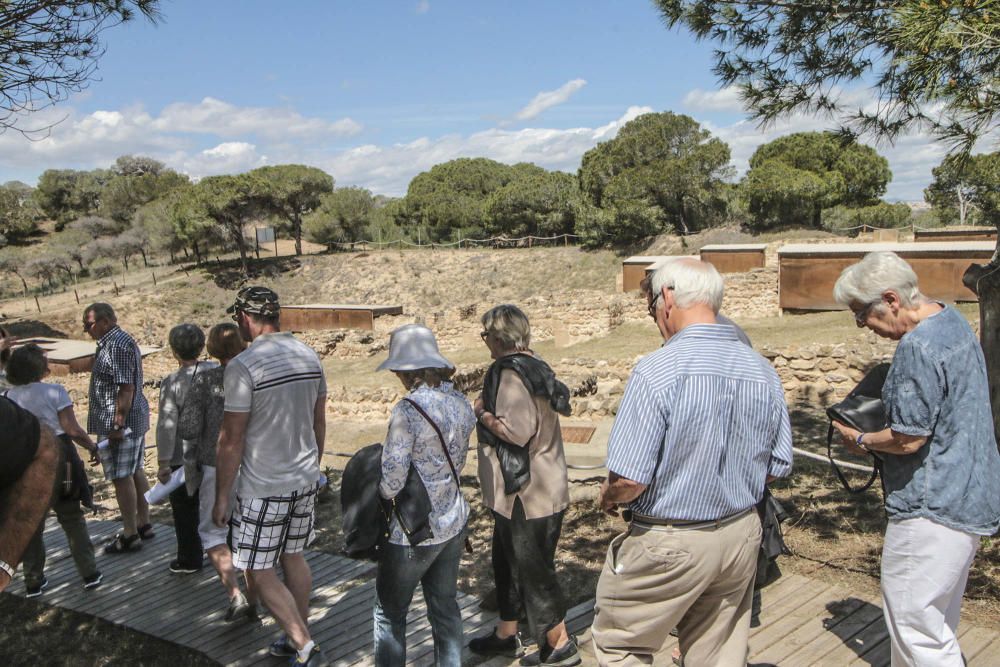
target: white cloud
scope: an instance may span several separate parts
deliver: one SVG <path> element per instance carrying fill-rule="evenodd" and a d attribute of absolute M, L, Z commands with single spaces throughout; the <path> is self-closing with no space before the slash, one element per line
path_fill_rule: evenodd
<path fill-rule="evenodd" d="M 524 161 L 572 173 L 578 169 L 582 155 L 599 142 L 614 138 L 622 124 L 654 109 L 635 105 L 603 125 L 560 129 L 543 127 L 513 128 L 500 126 L 473 133 L 423 136 L 396 143 L 367 142 L 345 148 L 329 148 L 329 138 L 342 137 L 340 122 L 307 117 L 292 109 L 241 108 L 209 97 L 197 104 L 175 103 L 155 115 L 138 106 L 80 114 L 71 107 L 43 110 L 32 117 L 37 128 L 62 120 L 45 139 L 30 142 L 17 132 L 0 133 L 0 182 L 14 177 L 31 183 L 44 169 L 108 167 L 120 154 L 146 154 L 196 178 L 208 175 L 242 172 L 265 164 L 298 163 L 315 165 L 334 175 L 338 184 L 363 186 L 381 194 L 402 195 L 413 176 L 439 163 L 459 157 L 485 157 L 511 164 Z M 923 133 L 903 137 L 893 146 L 875 146 L 889 161 L 894 176 L 886 196 L 891 199 L 919 200 L 945 150 Z M 795 115 L 762 130 L 752 121 L 743 120 L 727 124 L 699 119 L 703 126 L 731 146 L 733 164 L 740 176 L 747 170 L 749 157 L 759 145 L 790 132 L 835 129 L 836 121 Z"/>
<path fill-rule="evenodd" d="M 420 0 L 417 4 L 415 10 L 417 14 L 424 14 L 430 11 L 430 4 L 429 0 Z"/>
<path fill-rule="evenodd" d="M 17 132 L 9 131 L 0 134 L 0 168 L 36 168 L 40 171 L 49 168 L 61 168 L 73 165 L 106 166 L 114 161 L 117 156 L 129 153 L 140 153 L 148 155 L 157 155 L 188 148 L 190 144 L 187 138 L 161 134 L 149 130 L 150 117 L 140 108 L 129 108 L 118 111 L 98 111 L 80 117 L 72 108 L 62 107 L 58 110 L 48 109 L 37 112 L 32 117 L 32 127 L 39 128 L 53 125 L 47 132 L 31 134 L 31 141 Z"/>
<path fill-rule="evenodd" d="M 360 185 L 381 194 L 402 195 L 413 176 L 437 164 L 460 157 L 485 157 L 506 163 L 531 162 L 548 169 L 575 172 L 584 153 L 598 143 L 614 137 L 620 127 L 637 116 L 652 111 L 649 107 L 633 106 L 619 118 L 599 127 L 560 129 L 530 128 L 517 130 L 491 129 L 469 135 L 447 135 L 433 139 L 424 137 L 408 142 L 387 146 L 365 145 L 350 149 L 316 162 L 318 166 L 334 175 L 339 185 Z"/>
<path fill-rule="evenodd" d="M 306 117 L 289 108 L 262 107 L 239 107 L 211 97 L 207 97 L 196 104 L 179 102 L 168 105 L 151 124 L 152 128 L 160 131 L 211 134 L 226 138 L 239 137 L 254 134 L 273 139 L 285 137 L 353 136 L 361 132 L 362 126 L 351 118 L 343 118 L 332 122 L 324 119 Z"/>
<path fill-rule="evenodd" d="M 255 145 L 244 142 L 225 142 L 190 156 L 184 154 L 178 155 L 169 163 L 175 168 L 196 178 L 207 176 L 240 173 L 265 165 L 268 161 L 267 156 L 258 153 Z"/>
<path fill-rule="evenodd" d="M 514 121 L 524 121 L 533 119 L 549 108 L 565 103 L 570 97 L 585 86 L 587 82 L 583 79 L 579 78 L 567 82 L 555 90 L 540 92 L 523 108 L 514 115 Z"/>
<path fill-rule="evenodd" d="M 739 89 L 735 86 L 729 86 L 719 90 L 707 91 L 696 89 L 687 93 L 682 102 L 683 106 L 693 112 L 735 112 L 740 113 L 744 110 L 740 96 Z"/>

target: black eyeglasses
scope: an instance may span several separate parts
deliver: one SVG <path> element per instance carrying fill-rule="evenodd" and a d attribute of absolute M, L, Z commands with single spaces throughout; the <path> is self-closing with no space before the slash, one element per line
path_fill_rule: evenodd
<path fill-rule="evenodd" d="M 854 313 L 855 320 L 858 326 L 865 326 L 870 310 L 880 301 L 875 301 L 869 303 L 862 309 Z"/>
<path fill-rule="evenodd" d="M 480 336 L 483 341 L 485 341 L 489 335 L 490 335 L 488 331 L 485 330 L 480 332 Z"/>
<path fill-rule="evenodd" d="M 661 297 L 661 293 L 657 293 L 653 300 L 649 303 L 647 308 L 649 316 L 654 319 L 656 318 L 656 308 L 658 301 Z"/>
<path fill-rule="evenodd" d="M 652 300 L 648 305 L 647 310 L 649 316 L 655 320 L 656 318 L 656 308 L 658 301 L 662 295 L 662 289 L 658 291 Z M 669 290 L 673 290 L 674 286 L 666 286 L 665 289 Z"/>
<path fill-rule="evenodd" d="M 97 321 L 90 321 L 92 322 L 84 321 L 83 324 L 83 329 L 85 332 L 89 332 L 91 328 L 95 325 L 96 325 Z"/>

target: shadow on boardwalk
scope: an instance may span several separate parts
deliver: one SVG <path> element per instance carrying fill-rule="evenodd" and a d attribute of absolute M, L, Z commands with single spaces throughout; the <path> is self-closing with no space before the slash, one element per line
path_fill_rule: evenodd
<path fill-rule="evenodd" d="M 46 535 L 49 551 L 47 574 L 51 585 L 39 600 L 48 604 L 72 609 L 194 649 L 225 665 L 277 665 L 280 661 L 267 655 L 267 646 L 280 632 L 270 617 L 258 624 L 224 624 L 225 594 L 210 568 L 190 576 L 171 575 L 165 566 L 173 556 L 174 544 L 169 526 L 158 526 L 160 536 L 134 555 L 112 558 L 99 556 L 106 584 L 89 592 L 80 587 L 63 535 L 53 520 L 49 522 Z M 834 585 L 797 575 L 788 575 L 763 591 L 762 626 L 751 631 L 750 658 L 754 666 L 865 665 L 880 667 L 889 663 L 887 632 L 876 600 L 861 599 Z M 374 599 L 373 565 L 323 553 L 309 552 L 307 556 L 314 573 L 313 613 L 310 622 L 315 638 L 335 666 L 372 664 L 372 611 Z M 960 628 L 960 642 L 971 667 L 1000 664 L 1000 633 L 966 625 Z M 423 599 L 416 595 L 408 626 L 408 664 L 424 665 L 433 664 L 433 647 Z M 483 612 L 474 596 L 459 594 L 467 638 L 489 630 L 496 622 L 495 612 Z M 585 664 L 595 665 L 588 629 L 593 615 L 592 601 L 573 608 L 566 618 L 571 631 L 578 633 Z M 96 546 L 108 541 L 118 526 L 111 521 L 97 521 L 89 523 Z M 671 665 L 670 652 L 677 643 L 673 639 L 654 660 L 655 665 Z M 19 576 L 7 591 L 15 595 L 24 595 L 23 583 Z M 514 665 L 516 661 L 493 658 L 488 665 Z M 466 653 L 465 664 L 479 662 L 475 657 Z M 137 582 L 142 582 L 141 593 L 137 593 Z"/>

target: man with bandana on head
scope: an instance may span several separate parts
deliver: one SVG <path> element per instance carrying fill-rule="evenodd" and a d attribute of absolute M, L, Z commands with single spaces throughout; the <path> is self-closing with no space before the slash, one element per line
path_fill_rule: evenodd
<path fill-rule="evenodd" d="M 243 570 L 285 633 L 269 646 L 271 655 L 290 658 L 290 665 L 326 665 L 325 656 L 312 639 L 308 627 L 308 606 L 312 583 L 311 572 L 303 552 L 313 539 L 314 506 L 325 437 L 325 402 L 327 390 L 320 359 L 312 349 L 280 328 L 280 305 L 277 293 L 262 286 L 243 287 L 229 311 L 250 346 L 227 364 L 224 376 L 225 406 L 217 453 L 216 501 L 212 520 L 221 527 L 229 521 L 234 567 Z M 237 491 L 237 508 L 230 507 L 230 492 L 235 482 Z M 275 567 L 280 561 L 285 581 L 278 577 Z"/>

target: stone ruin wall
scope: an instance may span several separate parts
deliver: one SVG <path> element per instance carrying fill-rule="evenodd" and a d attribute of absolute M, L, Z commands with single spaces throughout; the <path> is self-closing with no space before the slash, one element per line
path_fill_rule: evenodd
<path fill-rule="evenodd" d="M 827 406 L 845 396 L 872 365 L 890 359 L 896 344 L 888 341 L 865 345 L 816 345 L 777 347 L 758 349 L 776 368 L 790 404 L 800 401 Z M 490 302 L 472 301 L 452 307 L 427 308 L 421 312 L 375 318 L 375 331 L 341 330 L 303 332 L 297 335 L 323 358 L 354 359 L 374 359 L 387 350 L 390 331 L 409 322 L 421 322 L 433 328 L 444 352 L 479 347 L 480 315 L 494 304 Z M 558 348 L 605 335 L 626 322 L 649 322 L 644 299 L 636 292 L 607 295 L 590 290 L 569 290 L 556 296 L 535 296 L 518 303 L 530 316 L 535 341 L 554 341 Z M 614 416 L 630 371 L 636 360 L 611 360 L 579 358 L 558 358 L 553 354 L 550 363 L 572 392 L 573 418 L 585 420 Z M 725 274 L 726 289 L 722 313 L 739 318 L 778 317 L 778 301 L 776 248 L 782 244 L 768 246 L 767 266 L 744 273 Z M 327 407 L 332 419 L 340 417 L 354 421 L 386 421 L 393 406 L 404 394 L 396 388 L 342 386 L 331 381 Z M 155 412 L 157 380 L 176 368 L 165 354 L 147 358 L 147 396 Z M 479 392 L 488 361 L 484 356 L 482 364 L 461 364 L 457 378 L 462 389 L 470 393 Z M 88 374 L 65 378 L 78 411 L 86 411 Z"/>
<path fill-rule="evenodd" d="M 895 348 L 895 342 L 880 341 L 871 344 L 839 345 L 822 344 L 767 348 L 758 350 L 775 368 L 782 382 L 788 404 L 803 403 L 825 407 L 839 401 L 850 391 L 872 366 L 883 361 L 890 361 Z M 572 393 L 573 419 L 596 419 L 614 416 L 622 397 L 627 379 L 635 360 L 597 360 L 582 358 L 550 359 L 559 378 L 568 385 Z M 328 402 L 331 413 L 359 421 L 387 420 L 391 407 L 404 396 L 401 390 L 382 388 L 355 388 L 338 386 L 331 387 Z M 481 389 L 482 378 L 489 363 L 461 365 L 456 380 L 463 390 L 473 394 Z"/>

